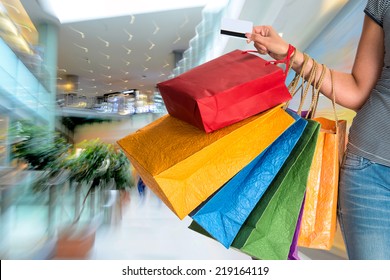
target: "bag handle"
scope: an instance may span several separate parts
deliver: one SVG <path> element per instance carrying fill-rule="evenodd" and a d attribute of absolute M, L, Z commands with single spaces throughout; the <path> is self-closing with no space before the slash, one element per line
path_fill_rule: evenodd
<path fill-rule="evenodd" d="M 295 94 L 301 87 L 300 86 L 297 90 L 296 88 L 300 81 L 304 81 L 304 71 L 309 60 L 309 56 L 308 55 L 304 53 L 304 59 L 302 67 L 300 73 L 296 73 L 294 78 L 293 79 L 290 83 L 288 87 L 289 90 L 293 97 Z M 295 53 L 293 57 L 294 59 L 295 57 Z M 302 87 L 302 84 L 301 85 Z"/>
<path fill-rule="evenodd" d="M 293 79 L 288 86 L 288 89 L 292 97 L 294 97 L 297 92 L 301 89 L 302 93 L 301 94 L 302 96 L 304 88 L 305 80 L 304 78 L 306 66 L 310 58 L 309 57 L 307 54 L 303 53 L 304 59 L 302 67 L 300 72 L 295 74 L 294 78 Z M 284 106 L 282 107 L 285 109 L 287 109 L 289 105 L 291 100 L 287 102 L 286 102 Z M 292 59 L 293 62 L 295 58 L 295 52 Z M 298 89 L 297 87 L 301 81 L 300 87 L 299 85 Z M 292 62 L 291 65 L 292 67 Z"/>
<path fill-rule="evenodd" d="M 309 77 L 306 82 L 304 82 L 303 81 L 301 92 L 301 99 L 300 104 L 298 110 L 298 114 L 301 115 L 303 106 L 310 88 L 315 81 L 315 80 L 317 73 L 317 69 L 318 67 L 317 62 L 316 64 L 313 58 L 313 65 L 309 75 Z M 316 97 L 313 91 L 312 98 L 312 102 L 309 108 L 310 112 L 315 104 L 315 102 Z M 304 88 L 304 84 L 306 83 L 306 85 Z M 314 90 L 314 86 L 312 89 Z"/>
<path fill-rule="evenodd" d="M 307 114 L 306 117 L 308 119 L 314 118 L 318 106 L 318 102 L 320 93 L 320 89 L 323 83 L 325 75 L 328 69 L 323 63 L 322 65 L 322 69 L 321 74 L 317 83 L 313 85 L 312 102 L 310 106 Z M 335 83 L 334 82 L 334 74 L 332 69 L 329 69 L 330 74 L 331 86 L 331 95 L 330 100 L 331 98 L 333 112 L 336 126 L 336 133 L 339 133 L 339 122 L 337 114 L 336 105 Z M 310 71 L 314 73 L 317 72 L 318 63 L 313 59 L 313 69 Z M 300 107 L 301 107 L 304 101 L 306 94 L 302 100 L 301 98 L 301 102 Z M 310 80 L 308 80 L 309 84 Z"/>
<path fill-rule="evenodd" d="M 330 69 L 331 84 L 332 88 L 331 90 L 332 96 L 332 104 L 335 118 L 336 126 L 336 132 L 338 135 L 339 131 L 339 126 L 337 114 L 336 105 L 335 87 L 333 71 L 334 70 Z"/>
<path fill-rule="evenodd" d="M 307 118 L 309 118 L 314 117 L 317 109 L 320 92 L 320 89 L 323 83 L 324 79 L 327 69 L 326 65 L 322 64 L 322 70 L 318 81 L 312 88 L 312 102 L 310 106 L 307 114 Z M 315 64 L 317 68 L 318 66 L 317 62 L 313 59 L 313 64 Z"/>
<path fill-rule="evenodd" d="M 272 64 L 276 65 L 282 63 L 283 63 L 286 65 L 285 74 L 286 77 L 293 64 L 292 58 L 293 60 L 295 57 L 295 47 L 290 44 L 289 43 L 287 54 L 285 58 L 281 60 L 272 60 L 267 62 L 266 65 Z"/>
<path fill-rule="evenodd" d="M 325 64 L 321 64 L 322 68 L 320 76 L 318 81 L 316 82 L 317 73 L 319 65 L 314 59 L 309 57 L 306 53 L 303 53 L 304 58 L 300 73 L 296 73 L 293 79 L 288 86 L 289 91 L 293 98 L 300 89 L 301 93 L 301 98 L 299 106 L 297 113 L 301 115 L 305 99 L 311 86 L 312 88 L 312 100 L 305 118 L 308 119 L 314 118 L 317 110 L 320 91 L 322 85 L 324 81 L 325 76 L 328 69 Z M 338 117 L 337 117 L 335 89 L 334 76 L 333 70 L 329 69 L 330 74 L 331 86 L 331 98 L 333 111 L 336 124 L 336 131 L 338 134 L 339 128 Z M 306 69 L 308 63 L 310 59 L 313 61 L 313 65 L 310 71 L 309 76 L 306 81 L 305 79 Z M 294 53 L 291 59 L 292 62 L 287 71 L 291 69 L 295 56 L 296 51 Z M 288 108 L 290 101 L 289 101 L 283 106 L 284 110 Z M 289 46 L 289 52 L 291 56 L 290 50 L 295 51 L 294 47 L 290 48 Z M 272 62 L 269 63 L 279 63 L 283 61 L 278 61 Z M 297 88 L 298 84 L 300 86 Z"/>
<path fill-rule="evenodd" d="M 290 44 L 289 45 L 287 54 L 285 58 L 281 60 L 276 60 L 268 61 L 267 60 L 266 65 L 272 64 L 276 65 L 277 64 L 283 63 L 286 64 L 286 68 L 284 72 L 284 73 L 287 79 L 287 75 L 293 64 L 293 63 L 295 56 L 295 47 Z M 245 50 L 247 51 L 242 51 L 242 54 L 250 53 L 259 52 L 256 50 Z"/>

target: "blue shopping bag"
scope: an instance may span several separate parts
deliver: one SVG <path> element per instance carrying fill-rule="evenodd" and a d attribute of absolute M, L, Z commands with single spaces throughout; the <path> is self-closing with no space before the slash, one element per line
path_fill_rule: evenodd
<path fill-rule="evenodd" d="M 287 111 L 295 118 L 295 123 L 292 125 L 282 134 L 264 151 L 238 173 L 218 191 L 190 214 L 193 220 L 209 233 L 213 238 L 217 240 L 227 248 L 231 245 L 238 232 L 243 224 L 279 171 L 300 138 L 307 124 L 307 120 L 300 117 L 292 111 Z"/>

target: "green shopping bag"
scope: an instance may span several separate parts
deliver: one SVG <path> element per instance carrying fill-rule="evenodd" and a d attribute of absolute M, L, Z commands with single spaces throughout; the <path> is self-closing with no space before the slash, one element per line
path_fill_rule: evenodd
<path fill-rule="evenodd" d="M 288 257 L 305 191 L 308 176 L 316 144 L 318 134 L 321 126 L 316 122 L 308 120 L 308 123 L 300 139 L 276 177 L 255 207 L 239 231 L 231 246 L 247 254 L 255 257 L 259 259 L 287 259 Z M 199 225 L 194 220 L 188 228 L 210 237 L 210 235 Z"/>
<path fill-rule="evenodd" d="M 270 259 L 272 260 L 281 259 L 287 260 L 303 200 L 309 172 L 313 157 L 318 135 L 320 130 L 320 125 L 316 122 L 309 120 L 307 127 L 296 147 L 292 152 L 277 176 L 262 198 L 251 213 L 234 240 L 232 246 L 247 254 L 255 257 L 259 259 Z"/>

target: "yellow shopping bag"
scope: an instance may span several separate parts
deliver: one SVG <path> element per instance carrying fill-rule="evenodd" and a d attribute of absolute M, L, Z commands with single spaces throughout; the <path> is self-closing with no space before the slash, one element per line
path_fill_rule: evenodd
<path fill-rule="evenodd" d="M 198 206 L 230 179 L 264 150 L 294 122 L 293 118 L 279 106 L 232 125 L 208 134 L 194 126 L 168 115 L 161 118 L 120 140 L 118 142 L 145 183 L 181 220 Z"/>

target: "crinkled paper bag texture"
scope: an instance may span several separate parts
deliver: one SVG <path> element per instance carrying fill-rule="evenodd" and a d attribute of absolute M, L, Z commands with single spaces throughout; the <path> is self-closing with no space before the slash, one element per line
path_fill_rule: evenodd
<path fill-rule="evenodd" d="M 214 132 L 207 134 L 195 127 L 169 115 L 167 115 L 117 142 L 124 151 L 146 185 L 181 219 L 186 216 L 229 180 L 264 150 L 294 122 L 293 118 L 280 107 L 276 107 L 270 110 Z"/>
<path fill-rule="evenodd" d="M 298 244 L 297 246 L 298 241 L 298 237 L 300 226 L 303 210 L 303 202 L 301 208 L 299 215 L 297 223 L 292 242 L 290 246 L 290 250 L 288 256 L 288 260 L 299 260 L 298 249 Z M 196 221 L 192 220 L 192 221 L 188 227 L 190 229 L 198 233 L 215 240 L 203 227 L 199 225 Z"/>
<path fill-rule="evenodd" d="M 300 260 L 298 253 L 298 239 L 300 230 L 301 222 L 303 214 L 304 202 L 305 199 L 303 199 L 299 214 L 298 219 L 295 230 L 292 242 L 290 246 L 290 252 L 289 250 L 288 260 Z"/>
<path fill-rule="evenodd" d="M 301 138 L 278 174 L 259 202 L 249 216 L 240 230 L 231 246 L 259 259 L 282 260 L 287 260 L 303 200 L 305 189 L 319 131 L 319 124 L 313 121 L 309 120 L 305 130 Z"/>
<path fill-rule="evenodd" d="M 337 208 L 339 165 L 345 148 L 346 120 L 338 120 L 338 129 L 336 129 L 336 121 L 323 118 L 315 118 L 314 120 L 320 123 L 321 129 L 318 139 L 315 152 L 312 166 L 310 170 L 300 231 L 298 245 L 304 247 L 330 250 L 333 244 L 336 229 L 337 219 Z"/>
<path fill-rule="evenodd" d="M 281 68 L 271 64 L 267 65 L 267 61 L 253 54 L 236 50 L 209 61 L 167 81 L 162 82 L 157 85 L 169 114 L 196 126 L 206 132 L 214 131 L 237 122 L 290 100 L 291 96 L 285 84 L 285 75 Z"/>
<path fill-rule="evenodd" d="M 208 200 L 191 214 L 191 217 L 215 239 L 221 243 L 227 248 L 230 246 L 241 227 L 263 194 L 277 174 L 301 136 L 308 122 L 295 114 L 296 122 L 292 125 L 265 150 L 248 165 L 245 167 Z"/>

